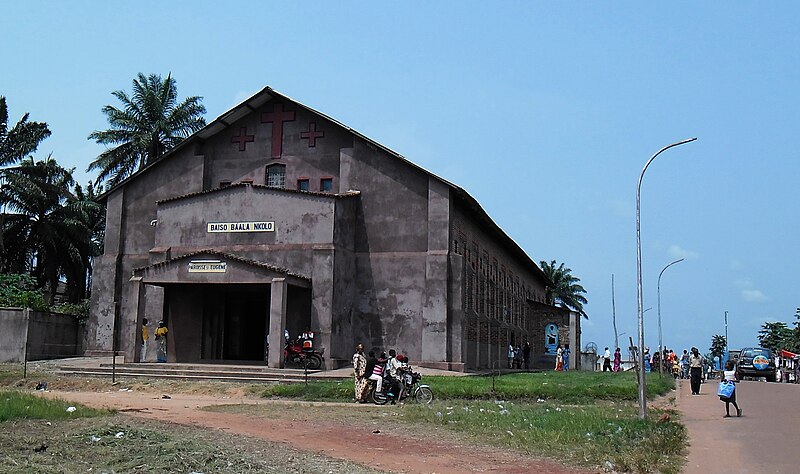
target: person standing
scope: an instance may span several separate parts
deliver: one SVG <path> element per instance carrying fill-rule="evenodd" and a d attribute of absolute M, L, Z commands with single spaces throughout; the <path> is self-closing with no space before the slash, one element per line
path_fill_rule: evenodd
<path fill-rule="evenodd" d="M 735 369 L 735 362 L 729 359 L 726 363 L 722 381 L 719 383 L 734 383 L 738 382 Z M 726 415 L 723 417 L 730 417 L 730 404 L 733 404 L 736 409 L 737 417 L 741 417 L 742 413 L 742 409 L 738 405 L 736 399 L 736 390 L 734 385 L 734 389 L 729 398 L 720 396 L 720 399 L 726 403 Z"/>
<path fill-rule="evenodd" d="M 366 384 L 366 380 L 365 376 L 366 370 L 367 360 L 363 352 L 363 345 L 359 343 L 355 348 L 355 352 L 352 359 L 354 370 L 354 386 L 355 402 L 361 402 Z"/>
<path fill-rule="evenodd" d="M 165 324 L 163 320 L 158 322 L 158 326 L 154 333 L 157 344 L 157 361 L 161 363 L 167 362 L 167 339 L 168 329 Z"/>
<path fill-rule="evenodd" d="M 563 369 L 563 364 L 562 355 L 563 351 L 561 346 L 562 345 L 558 344 L 556 352 L 555 369 L 557 371 L 562 371 Z"/>
<path fill-rule="evenodd" d="M 613 360 L 613 372 L 619 372 L 621 368 L 621 352 L 620 348 L 617 347 L 615 350 Z"/>
<path fill-rule="evenodd" d="M 514 346 L 510 343 L 509 343 L 507 351 L 508 367 L 509 369 L 513 368 L 513 362 L 515 353 Z"/>
<path fill-rule="evenodd" d="M 530 360 L 531 347 L 530 342 L 526 341 L 523 346 L 522 351 L 523 349 L 523 354 L 524 366 L 525 370 L 529 370 L 530 366 L 529 362 Z"/>
<path fill-rule="evenodd" d="M 562 353 L 563 369 L 565 372 L 569 370 L 569 362 L 570 350 L 569 345 L 565 345 L 563 350 Z"/>
<path fill-rule="evenodd" d="M 691 347 L 691 353 L 688 358 L 688 362 L 690 373 L 691 390 L 693 395 L 699 395 L 702 376 L 703 358 L 696 347 Z"/>
<path fill-rule="evenodd" d="M 146 362 L 146 358 L 149 336 L 148 319 L 143 317 L 141 330 L 142 342 L 140 360 L 140 362 Z"/>
<path fill-rule="evenodd" d="M 603 359 L 603 372 L 610 371 L 611 371 L 611 355 L 608 347 L 606 347 L 604 352 Z"/>

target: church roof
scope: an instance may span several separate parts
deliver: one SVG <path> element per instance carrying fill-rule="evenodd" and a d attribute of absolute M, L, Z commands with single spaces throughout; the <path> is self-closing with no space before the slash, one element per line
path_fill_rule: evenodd
<path fill-rule="evenodd" d="M 161 200 L 155 202 L 161 204 L 183 199 L 208 194 L 215 193 L 233 188 L 250 186 L 257 189 L 262 189 L 285 193 L 289 193 L 315 196 L 330 199 L 344 198 L 356 196 L 361 193 L 357 191 L 350 191 L 343 193 L 335 193 L 337 194 L 308 191 L 303 191 L 248 183 L 234 183 L 224 187 L 213 188 L 208 190 L 194 192 L 168 198 Z"/>
<path fill-rule="evenodd" d="M 333 123 L 377 148 L 415 168 L 447 185 L 458 199 L 502 242 L 507 245 L 510 252 L 525 261 L 530 262 L 532 271 L 549 284 L 549 279 L 533 259 L 528 256 L 526 252 L 492 220 L 475 198 L 470 195 L 466 190 L 412 162 L 399 153 L 378 142 L 373 140 L 354 129 L 321 112 L 278 92 L 268 86 L 221 115 L 203 128 L 185 139 L 159 159 L 150 163 L 141 169 L 101 195 L 101 199 L 109 195 L 113 190 L 123 186 L 160 162 L 173 156 L 179 151 L 199 141 L 203 141 L 232 126 L 235 122 L 256 110 L 268 102 L 276 98 L 290 102 Z M 217 191 L 218 189 L 189 194 L 161 201 L 165 202 L 187 196 Z"/>

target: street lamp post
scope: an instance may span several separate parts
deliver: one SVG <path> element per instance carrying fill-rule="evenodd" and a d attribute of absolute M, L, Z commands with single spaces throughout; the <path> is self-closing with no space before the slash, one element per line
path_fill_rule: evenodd
<path fill-rule="evenodd" d="M 724 312 L 725 333 L 725 340 L 726 344 L 725 348 L 726 352 L 725 356 L 728 356 L 729 351 L 728 346 L 728 324 L 727 319 L 728 311 Z"/>
<path fill-rule="evenodd" d="M 672 262 L 665 266 L 661 271 L 658 278 L 657 290 L 658 298 L 658 330 L 659 358 L 661 357 L 662 347 L 662 329 L 661 316 L 660 293 L 660 283 L 661 277 L 666 269 L 673 265 L 678 263 L 684 260 L 684 258 L 680 259 Z M 660 377 L 663 377 L 663 364 L 659 362 L 659 373 Z"/>
<path fill-rule="evenodd" d="M 697 137 L 692 138 L 673 143 L 662 148 L 649 159 L 642 170 L 638 182 L 636 197 L 636 224 L 637 246 L 637 283 L 639 346 L 639 360 L 642 361 L 644 357 L 644 328 L 643 305 L 642 282 L 641 248 L 640 225 L 640 197 L 642 180 L 647 169 L 654 159 L 667 149 L 697 140 Z M 643 420 L 647 418 L 646 399 L 646 387 L 645 374 L 643 364 L 638 364 L 639 395 L 639 417 Z"/>

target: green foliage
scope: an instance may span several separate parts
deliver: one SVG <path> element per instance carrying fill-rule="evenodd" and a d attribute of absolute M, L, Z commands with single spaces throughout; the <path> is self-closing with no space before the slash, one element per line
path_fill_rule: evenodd
<path fill-rule="evenodd" d="M 108 410 L 98 410 L 78 405 L 59 399 L 48 399 L 12 390 L 3 390 L 0 393 L 0 422 L 23 419 L 43 419 L 52 420 L 102 416 L 112 413 Z M 69 413 L 66 409 L 72 405 L 77 409 Z"/>
<path fill-rule="evenodd" d="M 205 126 L 205 121 L 202 116 L 206 110 L 201 103 L 202 97 L 192 96 L 178 103 L 176 80 L 169 75 L 165 79 L 155 74 L 146 76 L 140 72 L 133 82 L 133 93 L 129 96 L 126 92 L 119 90 L 111 93 L 122 103 L 121 109 L 107 104 L 102 110 L 108 121 L 110 130 L 92 132 L 88 138 L 94 140 L 98 143 L 112 147 L 100 154 L 88 167 L 88 171 L 96 170 L 100 172 L 96 182 L 106 182 L 113 187 L 144 166 L 158 159 L 185 138 Z"/>
<path fill-rule="evenodd" d="M 13 307 L 30 308 L 39 311 L 46 311 L 48 307 L 41 290 L 36 289 L 36 285 L 35 281 L 30 275 L 20 274 L 0 274 L 0 307 Z"/>
<path fill-rule="evenodd" d="M 73 315 L 83 324 L 88 321 L 90 308 L 90 301 L 86 299 L 76 303 L 64 303 L 50 307 L 50 311 L 58 313 Z"/>
<path fill-rule="evenodd" d="M 712 338 L 711 346 L 709 349 L 710 353 L 714 356 L 719 357 L 720 360 L 722 360 L 724 356 L 727 344 L 726 337 L 719 335 L 713 335 Z"/>
<path fill-rule="evenodd" d="M 10 130 L 8 127 L 8 110 L 5 96 L 0 96 L 0 166 L 4 166 L 13 164 L 36 150 L 41 142 L 51 134 L 46 123 L 38 122 L 28 122 L 29 115 L 27 112 Z"/>
<path fill-rule="evenodd" d="M 564 262 L 557 266 L 554 259 L 550 263 L 543 261 L 540 262 L 542 269 L 554 286 L 547 286 L 546 291 L 546 299 L 549 304 L 553 305 L 559 303 L 579 313 L 585 317 L 588 317 L 583 310 L 583 305 L 588 302 L 583 295 L 587 292 L 579 283 L 580 279 L 571 275 L 571 269 L 565 267 Z"/>
<path fill-rule="evenodd" d="M 763 324 L 758 336 L 759 343 L 762 347 L 770 349 L 774 353 L 789 346 L 793 335 L 793 331 L 787 327 L 786 323 L 780 322 L 768 322 Z"/>

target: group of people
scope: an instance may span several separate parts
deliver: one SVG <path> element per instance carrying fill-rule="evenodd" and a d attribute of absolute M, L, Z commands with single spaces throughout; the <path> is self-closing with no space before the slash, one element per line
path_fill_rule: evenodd
<path fill-rule="evenodd" d="M 515 346 L 513 344 L 509 343 L 507 351 L 508 367 L 510 369 L 523 369 L 528 370 L 529 366 L 531 347 L 530 343 L 527 341 L 520 347 L 519 345 Z"/>
<path fill-rule="evenodd" d="M 394 349 L 390 349 L 388 353 L 383 352 L 377 357 L 375 351 L 370 351 L 365 357 L 363 344 L 358 343 L 353 358 L 355 394 L 354 401 L 360 403 L 367 403 L 369 399 L 369 394 L 374 382 L 375 390 L 379 392 L 383 391 L 383 384 L 388 382 L 387 395 L 391 404 L 396 404 L 402 387 L 401 382 L 401 373 L 408 365 L 408 359 L 402 354 L 397 354 Z"/>
<path fill-rule="evenodd" d="M 154 332 L 157 349 L 157 362 L 163 363 L 167 362 L 167 340 L 168 328 L 163 320 L 158 322 L 158 325 Z M 145 363 L 147 360 L 147 356 L 149 337 L 148 319 L 143 317 L 141 330 L 142 344 L 141 348 L 140 361 Z"/>
<path fill-rule="evenodd" d="M 612 355 L 610 352 L 609 347 L 605 347 L 603 355 L 599 356 L 599 359 L 602 359 L 602 371 L 605 372 L 607 371 L 618 372 L 622 370 L 622 366 L 621 351 L 619 347 L 616 348 L 613 357 L 613 367 L 612 364 Z"/>

